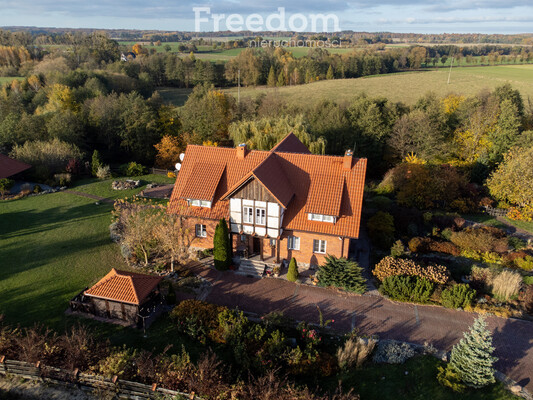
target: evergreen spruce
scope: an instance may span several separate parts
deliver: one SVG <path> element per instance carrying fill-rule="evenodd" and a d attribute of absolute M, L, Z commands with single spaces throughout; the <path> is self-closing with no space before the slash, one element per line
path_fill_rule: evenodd
<path fill-rule="evenodd" d="M 332 66 L 330 65 L 327 71 L 326 78 L 327 80 L 331 80 L 335 79 L 334 74 L 334 72 Z"/>
<path fill-rule="evenodd" d="M 273 87 L 276 86 L 276 76 L 274 66 L 271 66 L 270 69 L 267 80 L 267 84 L 269 87 Z"/>
<path fill-rule="evenodd" d="M 213 242 L 214 265 L 217 270 L 227 270 L 232 263 L 232 259 L 231 244 L 229 238 L 229 233 L 227 224 L 225 219 L 221 219 L 216 227 Z"/>
<path fill-rule="evenodd" d="M 325 264 L 319 268 L 317 276 L 321 286 L 332 286 L 339 287 L 351 292 L 364 293 L 366 290 L 366 280 L 362 275 L 363 268 L 358 266 L 356 262 L 348 260 L 345 258 L 337 258 L 331 255 L 327 255 Z"/>
<path fill-rule="evenodd" d="M 492 345 L 492 334 L 487 328 L 484 318 L 480 316 L 475 321 L 469 331 L 463 334 L 464 338 L 457 344 L 452 349 L 449 367 L 456 371 L 463 382 L 467 385 L 472 387 L 479 388 L 495 382 L 493 365 L 498 359 L 491 355 L 495 349 Z"/>
<path fill-rule="evenodd" d="M 285 85 L 285 75 L 283 69 L 282 69 L 279 74 L 278 76 L 277 85 L 279 87 L 281 87 Z"/>
<path fill-rule="evenodd" d="M 296 282 L 298 278 L 299 275 L 298 270 L 296 259 L 293 257 L 290 262 L 287 275 L 287 280 L 291 281 L 292 282 Z"/>
<path fill-rule="evenodd" d="M 94 150 L 93 155 L 92 153 L 91 167 L 91 171 L 93 176 L 97 176 L 97 172 L 99 168 L 103 166 L 103 164 L 99 154 L 98 150 Z"/>

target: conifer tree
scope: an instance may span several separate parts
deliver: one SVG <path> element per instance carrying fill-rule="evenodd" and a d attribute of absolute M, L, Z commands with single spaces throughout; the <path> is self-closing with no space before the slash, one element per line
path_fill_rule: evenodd
<path fill-rule="evenodd" d="M 213 245 L 214 249 L 213 251 L 215 268 L 218 270 L 227 270 L 232 262 L 231 248 L 231 244 L 229 240 L 229 233 L 227 224 L 225 219 L 221 219 L 216 227 L 214 236 L 213 241 Z"/>
<path fill-rule="evenodd" d="M 456 371 L 462 381 L 467 385 L 472 387 L 479 388 L 495 382 L 493 365 L 498 359 L 491 355 L 495 349 L 492 345 L 492 333 L 488 330 L 484 318 L 481 316 L 475 320 L 469 331 L 463 334 L 464 338 L 457 344 L 452 349 L 449 367 Z"/>
<path fill-rule="evenodd" d="M 285 75 L 283 69 L 282 69 L 279 74 L 278 76 L 277 85 L 279 87 L 281 87 L 285 85 Z"/>
<path fill-rule="evenodd" d="M 345 265 L 344 269 L 345 275 L 344 287 L 346 291 L 347 290 L 358 293 L 363 293 L 367 290 L 366 281 L 362 274 L 363 268 L 359 266 L 356 262 L 344 259 L 340 259 Z"/>
<path fill-rule="evenodd" d="M 97 172 L 99 168 L 103 166 L 98 150 L 94 150 L 93 155 L 92 153 L 91 167 L 91 171 L 93 176 L 97 176 Z"/>
<path fill-rule="evenodd" d="M 269 87 L 273 87 L 276 86 L 276 76 L 274 66 L 271 66 L 270 69 L 267 80 L 267 84 Z"/>
<path fill-rule="evenodd" d="M 296 259 L 293 257 L 290 262 L 287 275 L 287 280 L 288 280 L 295 283 L 298 278 L 299 274 L 298 273 L 298 269 Z"/>
<path fill-rule="evenodd" d="M 334 71 L 333 70 L 332 65 L 330 65 L 327 72 L 326 77 L 327 80 L 331 80 L 335 79 L 334 75 Z"/>
<path fill-rule="evenodd" d="M 366 291 L 366 281 L 362 274 L 363 268 L 358 266 L 356 262 L 348 260 L 345 258 L 338 258 L 331 255 L 327 255 L 325 264 L 320 267 L 318 274 L 317 273 L 320 286 L 334 286 L 342 288 L 348 291 L 363 293 Z"/>

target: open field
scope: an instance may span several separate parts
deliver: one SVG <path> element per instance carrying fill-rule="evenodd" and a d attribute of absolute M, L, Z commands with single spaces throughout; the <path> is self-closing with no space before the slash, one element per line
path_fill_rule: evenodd
<path fill-rule="evenodd" d="M 447 85 L 448 70 L 443 69 L 420 72 L 412 72 L 383 75 L 353 79 L 344 79 L 316 82 L 304 85 L 276 88 L 259 87 L 251 88 L 241 88 L 241 97 L 256 97 L 262 93 L 274 93 L 292 103 L 300 103 L 302 99 L 309 99 L 309 101 L 332 100 L 339 102 L 351 100 L 355 95 L 365 92 L 369 95 L 386 97 L 393 101 L 402 102 L 412 104 L 424 94 L 431 91 L 441 97 L 451 93 L 467 95 L 474 95 L 485 89 L 492 89 L 507 82 L 519 90 L 524 98 L 533 97 L 533 65 L 513 65 L 511 66 L 473 67 L 463 67 L 452 70 L 451 83 Z M 230 88 L 225 91 L 237 96 L 237 88 Z"/>
<path fill-rule="evenodd" d="M 0 313 L 5 315 L 8 323 L 27 325 L 39 322 L 58 329 L 65 324 L 64 312 L 68 306 L 68 301 L 76 294 L 87 286 L 93 284 L 113 267 L 127 269 L 118 246 L 110 241 L 108 228 L 111 221 L 111 204 L 96 205 L 94 200 L 65 192 L 29 197 L 20 200 L 0 202 L 0 264 Z M 88 180 L 77 184 L 74 190 L 106 197 L 126 197 L 138 192 L 142 187 L 133 191 L 116 192 L 110 189 L 111 180 L 103 181 Z M 173 182 L 164 176 L 148 175 L 140 178 L 146 181 Z"/>

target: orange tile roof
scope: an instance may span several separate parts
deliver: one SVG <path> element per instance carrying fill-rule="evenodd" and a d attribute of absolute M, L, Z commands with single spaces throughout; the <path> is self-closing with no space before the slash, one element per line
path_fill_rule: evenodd
<path fill-rule="evenodd" d="M 25 163 L 11 158 L 0 153 L 0 179 L 7 178 L 13 175 L 15 175 L 32 167 L 30 165 Z"/>
<path fill-rule="evenodd" d="M 190 175 L 188 180 L 181 194 L 181 198 L 186 199 L 192 199 L 212 201 L 214 197 L 216 189 L 220 180 L 222 174 L 225 168 L 225 164 L 222 163 L 204 162 L 199 161 L 194 164 L 194 169 L 195 173 Z M 201 185 L 196 183 L 201 181 Z"/>
<path fill-rule="evenodd" d="M 254 178 L 258 179 L 286 210 L 282 224 L 283 229 L 306 231 L 354 238 L 358 238 L 366 168 L 366 159 L 354 159 L 349 170 L 343 170 L 343 157 L 274 151 L 249 151 L 243 160 L 238 160 L 235 148 L 208 147 L 189 145 L 170 200 L 168 212 L 199 218 L 214 219 L 229 218 L 229 202 L 225 197 L 249 179 Z M 182 196 L 188 184 L 201 185 L 205 183 L 190 178 L 197 175 L 194 163 L 187 160 L 226 164 L 225 168 L 217 185 L 212 208 L 188 207 Z M 311 221 L 307 218 L 310 209 L 327 215 L 339 216 L 335 224 L 323 222 Z"/>
<path fill-rule="evenodd" d="M 294 153 L 311 154 L 308 148 L 291 132 L 287 136 L 271 149 L 271 152 L 287 152 Z"/>
<path fill-rule="evenodd" d="M 157 286 L 162 279 L 161 277 L 147 275 L 125 271 L 120 271 L 113 268 L 108 274 L 92 287 L 84 292 L 85 295 L 120 302 L 140 305 Z"/>

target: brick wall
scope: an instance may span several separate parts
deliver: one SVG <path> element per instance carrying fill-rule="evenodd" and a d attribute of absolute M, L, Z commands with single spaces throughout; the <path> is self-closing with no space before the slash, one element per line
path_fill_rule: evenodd
<path fill-rule="evenodd" d="M 190 250 L 195 251 L 205 249 L 209 249 L 213 248 L 213 240 L 215 231 L 218 221 L 212 220 L 192 220 L 191 225 L 191 229 L 195 230 L 195 226 L 198 222 L 198 224 L 202 224 L 206 226 L 207 235 L 205 238 L 195 237 L 190 246 Z"/>
<path fill-rule="evenodd" d="M 280 243 L 280 259 L 286 259 L 290 260 L 293 256 L 295 258 L 299 265 L 305 266 L 314 265 L 320 265 L 324 263 L 326 255 L 333 255 L 337 257 L 347 257 L 348 253 L 349 239 L 340 240 L 338 236 L 333 236 L 303 232 L 284 231 Z M 313 240 L 324 240 L 327 242 L 326 247 L 326 254 L 318 254 L 313 252 Z M 288 236 L 295 236 L 300 238 L 300 250 L 288 250 Z M 343 248 L 343 242 L 344 244 L 344 251 Z"/>

